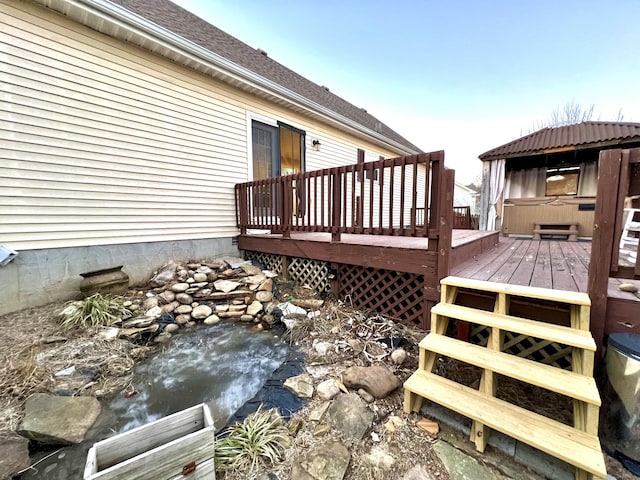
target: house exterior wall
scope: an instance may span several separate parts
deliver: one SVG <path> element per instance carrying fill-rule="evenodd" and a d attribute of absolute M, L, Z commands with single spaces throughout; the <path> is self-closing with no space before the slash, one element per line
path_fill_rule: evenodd
<path fill-rule="evenodd" d="M 306 131 L 306 170 L 355 163 L 357 148 L 366 149 L 368 160 L 399 155 L 301 115 L 267 102 L 143 50 L 98 33 L 31 3 L 0 0 L 0 68 L 2 72 L 0 118 L 0 243 L 21 253 L 8 267 L 0 267 L 0 314 L 15 307 L 16 302 L 5 299 L 7 285 L 24 285 L 25 270 L 60 255 L 78 265 L 55 271 L 50 278 L 39 271 L 36 288 L 58 285 L 59 295 L 45 296 L 47 301 L 65 297 L 78 282 L 77 273 L 127 262 L 113 259 L 106 251 L 118 251 L 121 259 L 131 257 L 123 251 L 139 252 L 137 245 L 157 245 L 152 250 L 163 254 L 144 256 L 146 266 L 135 264 L 140 279 L 171 258 L 176 260 L 192 258 L 194 243 L 215 245 L 197 253 L 229 253 L 235 251 L 230 239 L 238 234 L 235 224 L 234 184 L 250 179 L 250 121 L 256 115 L 285 122 Z M 319 152 L 311 147 L 313 138 L 322 142 Z"/>

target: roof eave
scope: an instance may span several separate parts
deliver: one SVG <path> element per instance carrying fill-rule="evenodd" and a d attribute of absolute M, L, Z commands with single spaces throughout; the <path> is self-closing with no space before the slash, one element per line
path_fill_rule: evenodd
<path fill-rule="evenodd" d="M 221 56 L 194 43 L 120 6 L 105 0 L 34 0 L 45 6 L 63 14 L 88 27 L 127 42 L 137 44 L 177 62 L 230 84 L 307 114 L 401 154 L 416 154 L 420 152 L 410 148 L 331 110 L 248 69 L 234 63 Z M 113 27 L 110 33 L 108 27 Z"/>

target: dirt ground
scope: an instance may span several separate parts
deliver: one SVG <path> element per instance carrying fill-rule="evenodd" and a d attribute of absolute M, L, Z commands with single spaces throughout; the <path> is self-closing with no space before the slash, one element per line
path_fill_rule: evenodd
<path fill-rule="evenodd" d="M 54 392 L 63 388 L 77 395 L 91 395 L 101 397 L 122 394 L 129 388 L 133 366 L 160 347 L 135 344 L 126 340 L 102 341 L 96 335 L 97 329 L 62 331 L 58 328 L 59 314 L 65 303 L 55 303 L 47 306 L 25 310 L 0 317 L 0 350 L 5 361 L 0 364 L 0 437 L 10 435 L 17 427 L 23 415 L 24 402 L 29 395 L 36 392 Z M 340 302 L 330 301 L 325 304 L 318 318 L 302 320 L 291 331 L 289 340 L 306 353 L 305 364 L 311 370 L 338 379 L 341 371 L 350 366 L 380 364 L 387 366 L 404 382 L 417 368 L 417 344 L 426 333 L 416 328 L 409 328 L 376 315 L 357 311 Z M 447 480 L 449 475 L 431 447 L 439 436 L 427 433 L 415 425 L 421 416 L 403 414 L 403 389 L 399 389 L 387 398 L 375 401 L 370 407 L 376 415 L 371 433 L 360 444 L 352 446 L 352 456 L 345 480 L 398 478 L 417 463 L 421 463 L 435 478 Z M 314 398 L 291 418 L 301 425 L 292 445 L 281 461 L 268 469 L 282 480 L 288 478 L 292 463 L 318 441 L 324 441 L 327 437 L 319 437 L 308 415 L 323 402 Z M 489 447 L 490 456 L 476 456 L 481 462 L 489 464 L 500 478 L 537 479 L 541 478 Z M 314 292 L 303 287 L 281 284 L 278 293 L 281 301 L 314 296 Z M 65 384 L 56 374 L 71 365 L 89 372 L 78 384 Z M 378 339 L 399 343 L 409 354 L 404 364 L 396 365 L 390 358 L 391 349 Z M 614 459 L 607 457 L 608 472 L 619 480 L 637 479 Z M 452 367 L 454 375 L 465 376 L 468 383 L 473 383 L 473 373 Z M 332 347 L 328 353 L 320 355 L 315 347 L 320 342 L 330 343 Z M 132 289 L 126 297 L 132 300 L 144 298 L 144 292 Z M 231 472 L 222 477 L 230 480 L 246 478 L 246 474 L 235 474 Z M 506 394 L 518 394 L 516 386 L 510 386 Z M 459 435 L 444 428 L 440 435 Z"/>

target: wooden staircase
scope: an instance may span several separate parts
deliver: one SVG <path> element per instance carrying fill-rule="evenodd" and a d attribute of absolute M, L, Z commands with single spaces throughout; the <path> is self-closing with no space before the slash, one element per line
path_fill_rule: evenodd
<path fill-rule="evenodd" d="M 575 466 L 577 480 L 607 477 L 598 434 L 598 419 L 600 397 L 593 375 L 596 346 L 589 330 L 590 300 L 586 294 L 510 285 L 452 277 L 441 280 L 441 302 L 431 309 L 431 331 L 420 343 L 419 369 L 404 383 L 405 394 L 404 409 L 407 413 L 420 411 L 425 398 L 473 419 L 471 438 L 480 452 L 484 451 L 492 428 Z M 505 376 L 561 394 L 573 399 L 573 427 L 496 398 L 496 392 L 499 376 Z M 571 346 L 571 370 L 567 370 L 503 352 L 504 331 Z M 554 302 L 569 309 L 571 326 L 562 326 L 509 315 L 509 303 L 513 297 Z M 479 367 L 483 373 L 478 390 L 437 375 L 434 370 L 438 356 L 444 356 Z M 450 320 L 463 321 L 488 327 L 490 332 L 486 346 L 481 346 L 446 336 Z M 495 295 L 495 305 L 493 311 L 480 310 L 455 304 L 459 289 Z"/>

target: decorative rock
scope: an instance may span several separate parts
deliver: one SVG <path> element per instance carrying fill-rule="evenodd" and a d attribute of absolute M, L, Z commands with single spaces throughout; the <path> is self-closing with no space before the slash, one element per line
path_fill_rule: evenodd
<path fill-rule="evenodd" d="M 291 303 L 288 302 L 278 305 L 278 307 L 282 313 L 283 317 L 306 317 L 307 311 L 303 308 L 294 305 Z"/>
<path fill-rule="evenodd" d="M 256 275 L 260 275 L 262 274 L 262 270 L 255 266 L 250 263 L 246 262 L 248 263 L 244 263 L 239 267 L 248 275 L 254 276 Z"/>
<path fill-rule="evenodd" d="M 143 308 L 146 310 L 149 310 L 158 306 L 159 305 L 159 301 L 157 297 L 154 296 L 146 299 L 145 300 L 143 304 Z"/>
<path fill-rule="evenodd" d="M 266 277 L 270 279 L 274 278 L 278 276 L 278 274 L 272 271 L 268 270 L 264 270 L 262 271 L 266 276 Z"/>
<path fill-rule="evenodd" d="M 12 435 L 11 437 L 0 440 L 0 474 L 5 478 L 11 478 L 19 472 L 26 469 L 30 466 L 30 462 L 27 439 L 19 436 Z"/>
<path fill-rule="evenodd" d="M 374 402 L 375 398 L 370 393 L 363 389 L 358 389 L 357 391 L 358 395 L 362 398 L 365 403 L 370 404 Z"/>
<path fill-rule="evenodd" d="M 313 345 L 314 350 L 320 355 L 324 357 L 325 356 L 334 348 L 333 344 L 329 342 L 318 342 Z"/>
<path fill-rule="evenodd" d="M 146 333 L 155 333 L 159 329 L 159 325 L 156 323 L 143 328 L 127 328 L 119 329 L 118 337 L 123 338 L 127 338 L 132 339 Z"/>
<path fill-rule="evenodd" d="M 275 320 L 272 314 L 266 314 L 262 317 L 262 321 L 269 325 L 273 325 L 273 324 Z"/>
<path fill-rule="evenodd" d="M 177 323 L 179 325 L 184 325 L 188 323 L 191 319 L 191 316 L 187 314 L 183 314 L 175 317 L 175 323 Z"/>
<path fill-rule="evenodd" d="M 336 429 L 340 430 L 345 438 L 355 441 L 360 441 L 371 426 L 375 415 L 363 402 L 357 394 L 342 394 L 334 400 L 328 411 L 331 423 Z"/>
<path fill-rule="evenodd" d="M 122 302 L 122 306 L 126 308 L 130 307 L 133 303 L 133 302 L 129 300 Z"/>
<path fill-rule="evenodd" d="M 273 290 L 273 281 L 270 277 L 268 279 L 261 283 L 258 289 L 260 291 L 268 291 L 272 292 Z"/>
<path fill-rule="evenodd" d="M 181 305 L 175 309 L 175 313 L 180 314 L 187 314 L 191 313 L 193 309 L 192 306 L 188 305 Z"/>
<path fill-rule="evenodd" d="M 342 480 L 346 472 L 351 456 L 348 450 L 342 443 L 331 441 L 323 445 L 313 449 L 300 461 L 294 464 L 291 473 L 291 480 Z"/>
<path fill-rule="evenodd" d="M 187 283 L 176 283 L 178 284 L 174 284 L 171 288 L 172 291 L 178 293 L 183 292 L 189 288 L 191 286 Z"/>
<path fill-rule="evenodd" d="M 218 280 L 214 282 L 214 286 L 216 290 L 221 291 L 225 293 L 228 293 L 236 289 L 240 284 L 240 283 L 228 280 Z"/>
<path fill-rule="evenodd" d="M 316 391 L 319 397 L 323 400 L 327 401 L 331 400 L 339 394 L 340 390 L 333 379 L 329 379 L 322 382 L 317 386 Z"/>
<path fill-rule="evenodd" d="M 434 477 L 428 469 L 428 468 L 421 464 L 417 464 L 409 470 L 401 480 L 434 480 Z"/>
<path fill-rule="evenodd" d="M 391 353 L 391 360 L 397 365 L 401 365 L 406 361 L 407 357 L 407 353 L 404 349 L 400 348 L 398 348 Z"/>
<path fill-rule="evenodd" d="M 297 376 L 291 377 L 285 381 L 283 386 L 299 397 L 302 398 L 312 398 L 314 390 L 312 377 L 307 374 L 302 374 Z"/>
<path fill-rule="evenodd" d="M 208 266 L 204 265 L 200 265 L 202 266 L 197 267 L 197 273 L 208 274 L 212 272 L 212 269 Z"/>
<path fill-rule="evenodd" d="M 164 332 L 169 333 L 173 333 L 179 330 L 180 328 L 180 326 L 179 325 L 175 323 L 173 323 L 166 325 L 164 328 Z"/>
<path fill-rule="evenodd" d="M 177 266 L 173 261 L 170 261 L 159 270 L 149 282 L 151 287 L 161 287 L 166 285 L 171 282 L 174 278 L 176 274 Z"/>
<path fill-rule="evenodd" d="M 229 311 L 234 312 L 243 312 L 246 310 L 247 306 L 243 303 L 241 304 L 236 305 L 232 305 L 229 307 Z"/>
<path fill-rule="evenodd" d="M 215 282 L 218 278 L 218 277 L 217 273 L 213 272 L 207 274 L 207 278 L 208 282 Z"/>
<path fill-rule="evenodd" d="M 153 340 L 155 343 L 159 343 L 162 344 L 166 343 L 171 339 L 172 335 L 172 333 L 165 331 L 157 335 Z"/>
<path fill-rule="evenodd" d="M 202 282 L 196 282 L 191 284 L 191 288 L 198 289 L 199 289 L 208 285 L 208 282 L 204 281 Z"/>
<path fill-rule="evenodd" d="M 206 273 L 195 273 L 193 279 L 194 277 L 195 282 L 207 282 L 208 278 Z"/>
<path fill-rule="evenodd" d="M 165 290 L 158 295 L 159 299 L 165 300 L 163 301 L 168 304 L 174 301 L 175 299 L 175 294 L 176 293 L 171 290 Z"/>
<path fill-rule="evenodd" d="M 25 416 L 17 432 L 20 436 L 45 444 L 60 445 L 77 444 L 84 440 L 87 433 L 101 412 L 100 402 L 95 397 L 68 397 L 54 396 L 41 393 L 32 394 L 27 400 L 25 408 Z"/>
<path fill-rule="evenodd" d="M 437 435 L 439 432 L 439 424 L 425 418 L 421 418 L 416 424 L 418 427 L 433 436 Z"/>
<path fill-rule="evenodd" d="M 311 298 L 312 299 L 295 299 L 290 302 L 295 305 L 306 309 L 317 310 L 321 308 L 324 304 L 324 300 Z"/>
<path fill-rule="evenodd" d="M 176 296 L 176 300 L 181 304 L 189 305 L 194 302 L 193 301 L 193 297 L 191 295 L 184 293 L 178 293 Z"/>
<path fill-rule="evenodd" d="M 638 288 L 636 285 L 629 283 L 621 283 L 618 288 L 622 291 L 633 293 L 638 292 Z"/>
<path fill-rule="evenodd" d="M 171 313 L 175 311 L 177 302 L 172 302 L 170 303 L 161 307 L 163 314 Z M 178 305 L 180 305 L 179 302 Z"/>
<path fill-rule="evenodd" d="M 204 319 L 203 323 L 206 325 L 214 325 L 220 322 L 220 318 L 217 315 L 213 314 Z"/>
<path fill-rule="evenodd" d="M 184 325 L 187 327 L 192 328 L 196 326 L 198 324 L 194 321 L 192 320 L 188 322 Z"/>
<path fill-rule="evenodd" d="M 191 317 L 194 319 L 204 319 L 210 316 L 213 312 L 213 311 L 210 306 L 204 305 L 198 305 L 200 306 L 195 307 L 191 313 Z"/>
<path fill-rule="evenodd" d="M 245 278 L 245 282 L 252 285 L 259 285 L 266 281 L 266 276 L 260 272 L 260 274 L 251 276 Z"/>
<path fill-rule="evenodd" d="M 120 333 L 120 329 L 115 327 L 107 327 L 101 329 L 97 334 L 98 338 L 105 341 L 112 341 L 118 338 Z"/>
<path fill-rule="evenodd" d="M 195 282 L 194 278 L 190 277 L 186 279 L 186 283 L 190 284 L 190 285 L 194 283 Z"/>
<path fill-rule="evenodd" d="M 343 383 L 348 387 L 356 389 L 363 388 L 376 398 L 384 398 L 401 385 L 401 381 L 391 372 L 386 368 L 382 366 L 371 366 L 369 367 L 351 367 L 346 370 L 343 375 Z"/>
<path fill-rule="evenodd" d="M 258 291 L 256 294 L 256 300 L 262 302 L 270 302 L 273 298 L 273 293 L 269 291 Z"/>
<path fill-rule="evenodd" d="M 245 322 L 252 322 L 254 321 L 254 317 L 251 315 L 244 314 L 240 316 L 240 321 Z"/>
<path fill-rule="evenodd" d="M 227 265 L 232 269 L 238 268 L 242 267 L 243 264 L 247 263 L 247 261 L 241 258 L 229 256 L 226 256 L 222 258 L 222 259 L 226 265 Z"/>
<path fill-rule="evenodd" d="M 215 308 L 216 312 L 225 312 L 229 310 L 229 305 L 216 305 Z"/>
<path fill-rule="evenodd" d="M 123 322 L 122 325 L 123 328 L 142 328 L 147 327 L 153 323 L 156 319 L 156 317 L 149 316 L 141 316 L 130 319 Z"/>
<path fill-rule="evenodd" d="M 256 301 L 252 302 L 247 308 L 246 312 L 248 315 L 252 315 L 254 316 L 261 311 L 262 311 L 263 307 L 262 303 L 256 300 Z"/>
<path fill-rule="evenodd" d="M 155 319 L 159 318 L 163 313 L 163 311 L 161 307 L 157 306 L 146 311 L 145 314 L 146 316 L 151 317 Z"/>
<path fill-rule="evenodd" d="M 328 401 L 326 401 L 318 407 L 310 411 L 309 416 L 309 420 L 315 422 L 320 422 L 331 404 L 332 403 Z"/>

